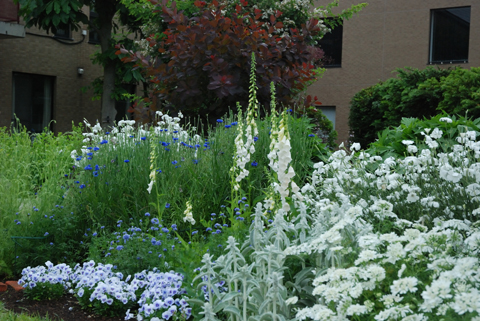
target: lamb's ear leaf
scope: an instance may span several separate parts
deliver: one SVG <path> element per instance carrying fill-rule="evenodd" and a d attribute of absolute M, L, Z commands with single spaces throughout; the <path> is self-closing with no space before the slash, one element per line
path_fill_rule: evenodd
<path fill-rule="evenodd" d="M 242 318 L 242 316 L 239 309 L 237 307 L 233 306 L 230 305 L 230 306 L 225 307 L 223 310 L 223 311 L 234 314 L 235 315 L 239 317 L 240 318 Z"/>

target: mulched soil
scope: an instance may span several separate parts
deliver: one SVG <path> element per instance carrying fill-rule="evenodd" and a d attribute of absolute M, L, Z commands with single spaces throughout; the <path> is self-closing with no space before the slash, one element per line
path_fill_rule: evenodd
<path fill-rule="evenodd" d="M 75 297 L 69 294 L 66 295 L 59 299 L 51 301 L 35 301 L 25 298 L 22 291 L 16 292 L 9 286 L 7 292 L 0 292 L 0 299 L 3 303 L 6 310 L 12 311 L 19 314 L 22 313 L 30 315 L 38 315 L 44 317 L 48 314 L 48 317 L 52 320 L 75 321 L 117 321 L 124 320 L 124 317 L 104 317 L 96 315 L 87 311 L 82 310 Z"/>

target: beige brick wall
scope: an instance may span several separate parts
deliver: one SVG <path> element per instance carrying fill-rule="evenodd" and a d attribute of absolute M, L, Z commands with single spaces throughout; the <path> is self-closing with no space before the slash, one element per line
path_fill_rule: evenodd
<path fill-rule="evenodd" d="M 469 54 L 469 63 L 459 65 L 465 68 L 476 67 L 480 66 L 480 0 L 458 0 L 454 1 L 440 0 L 369 0 L 367 7 L 344 23 L 343 35 L 342 68 L 329 68 L 320 80 L 309 88 L 309 93 L 318 96 L 323 105 L 336 106 L 336 128 L 339 134 L 339 142 L 348 140 L 348 130 L 349 102 L 355 93 L 380 81 L 395 76 L 391 73 L 397 68 L 402 68 L 407 66 L 422 69 L 428 67 L 429 51 L 430 23 L 430 9 L 466 6 L 471 6 L 471 16 Z M 356 0 L 340 0 L 340 6 L 333 11 L 337 12 L 361 1 Z M 316 5 L 324 5 L 330 1 L 318 0 Z"/>

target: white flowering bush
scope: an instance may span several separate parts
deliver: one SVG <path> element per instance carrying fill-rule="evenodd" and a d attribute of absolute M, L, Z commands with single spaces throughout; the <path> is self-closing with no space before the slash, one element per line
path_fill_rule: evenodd
<path fill-rule="evenodd" d="M 291 255 L 307 255 L 313 259 L 314 276 L 310 293 L 297 290 L 294 294 L 304 298 L 313 295 L 315 301 L 297 310 L 296 319 L 334 320 L 477 320 L 480 311 L 478 245 L 480 239 L 478 217 L 480 203 L 476 193 L 478 170 L 478 133 L 471 131 L 453 138 L 454 144 L 444 152 L 437 152 L 436 140 L 440 139 L 443 133 L 438 127 L 423 131 L 426 147 L 419 151 L 411 149 L 411 155 L 403 158 L 388 157 L 384 159 L 363 151 L 348 154 L 343 150 L 336 151 L 326 163 L 316 164 L 311 183 L 302 188 L 313 222 L 306 241 L 287 248 L 285 253 Z M 405 146 L 414 146 L 413 142 L 403 140 Z M 352 145 L 353 152 L 360 146 Z"/>

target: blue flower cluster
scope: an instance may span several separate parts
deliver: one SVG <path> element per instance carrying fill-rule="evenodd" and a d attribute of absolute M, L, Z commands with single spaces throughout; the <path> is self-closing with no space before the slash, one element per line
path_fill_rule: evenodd
<path fill-rule="evenodd" d="M 50 262 L 46 263 L 47 269 L 43 266 L 33 268 L 29 267 L 22 270 L 22 278 L 17 282 L 30 290 L 43 283 L 62 284 L 65 289 L 81 298 L 87 293 L 91 294 L 88 301 L 111 305 L 117 300 L 125 305 L 136 302 L 140 306 L 136 316 L 127 309 L 125 320 L 136 318 L 140 320 L 147 318 L 161 318 L 165 320 L 182 318 L 189 319 L 192 311 L 187 302 L 186 291 L 182 286 L 184 276 L 173 271 L 164 273 L 156 270 L 136 273 L 133 278 L 129 275 L 125 280 L 123 274 L 119 272 L 113 272 L 114 266 L 110 264 L 96 264 L 93 260 L 82 264 L 77 264 L 73 269 L 63 263 L 55 266 Z M 140 290 L 140 299 L 136 297 Z"/>

